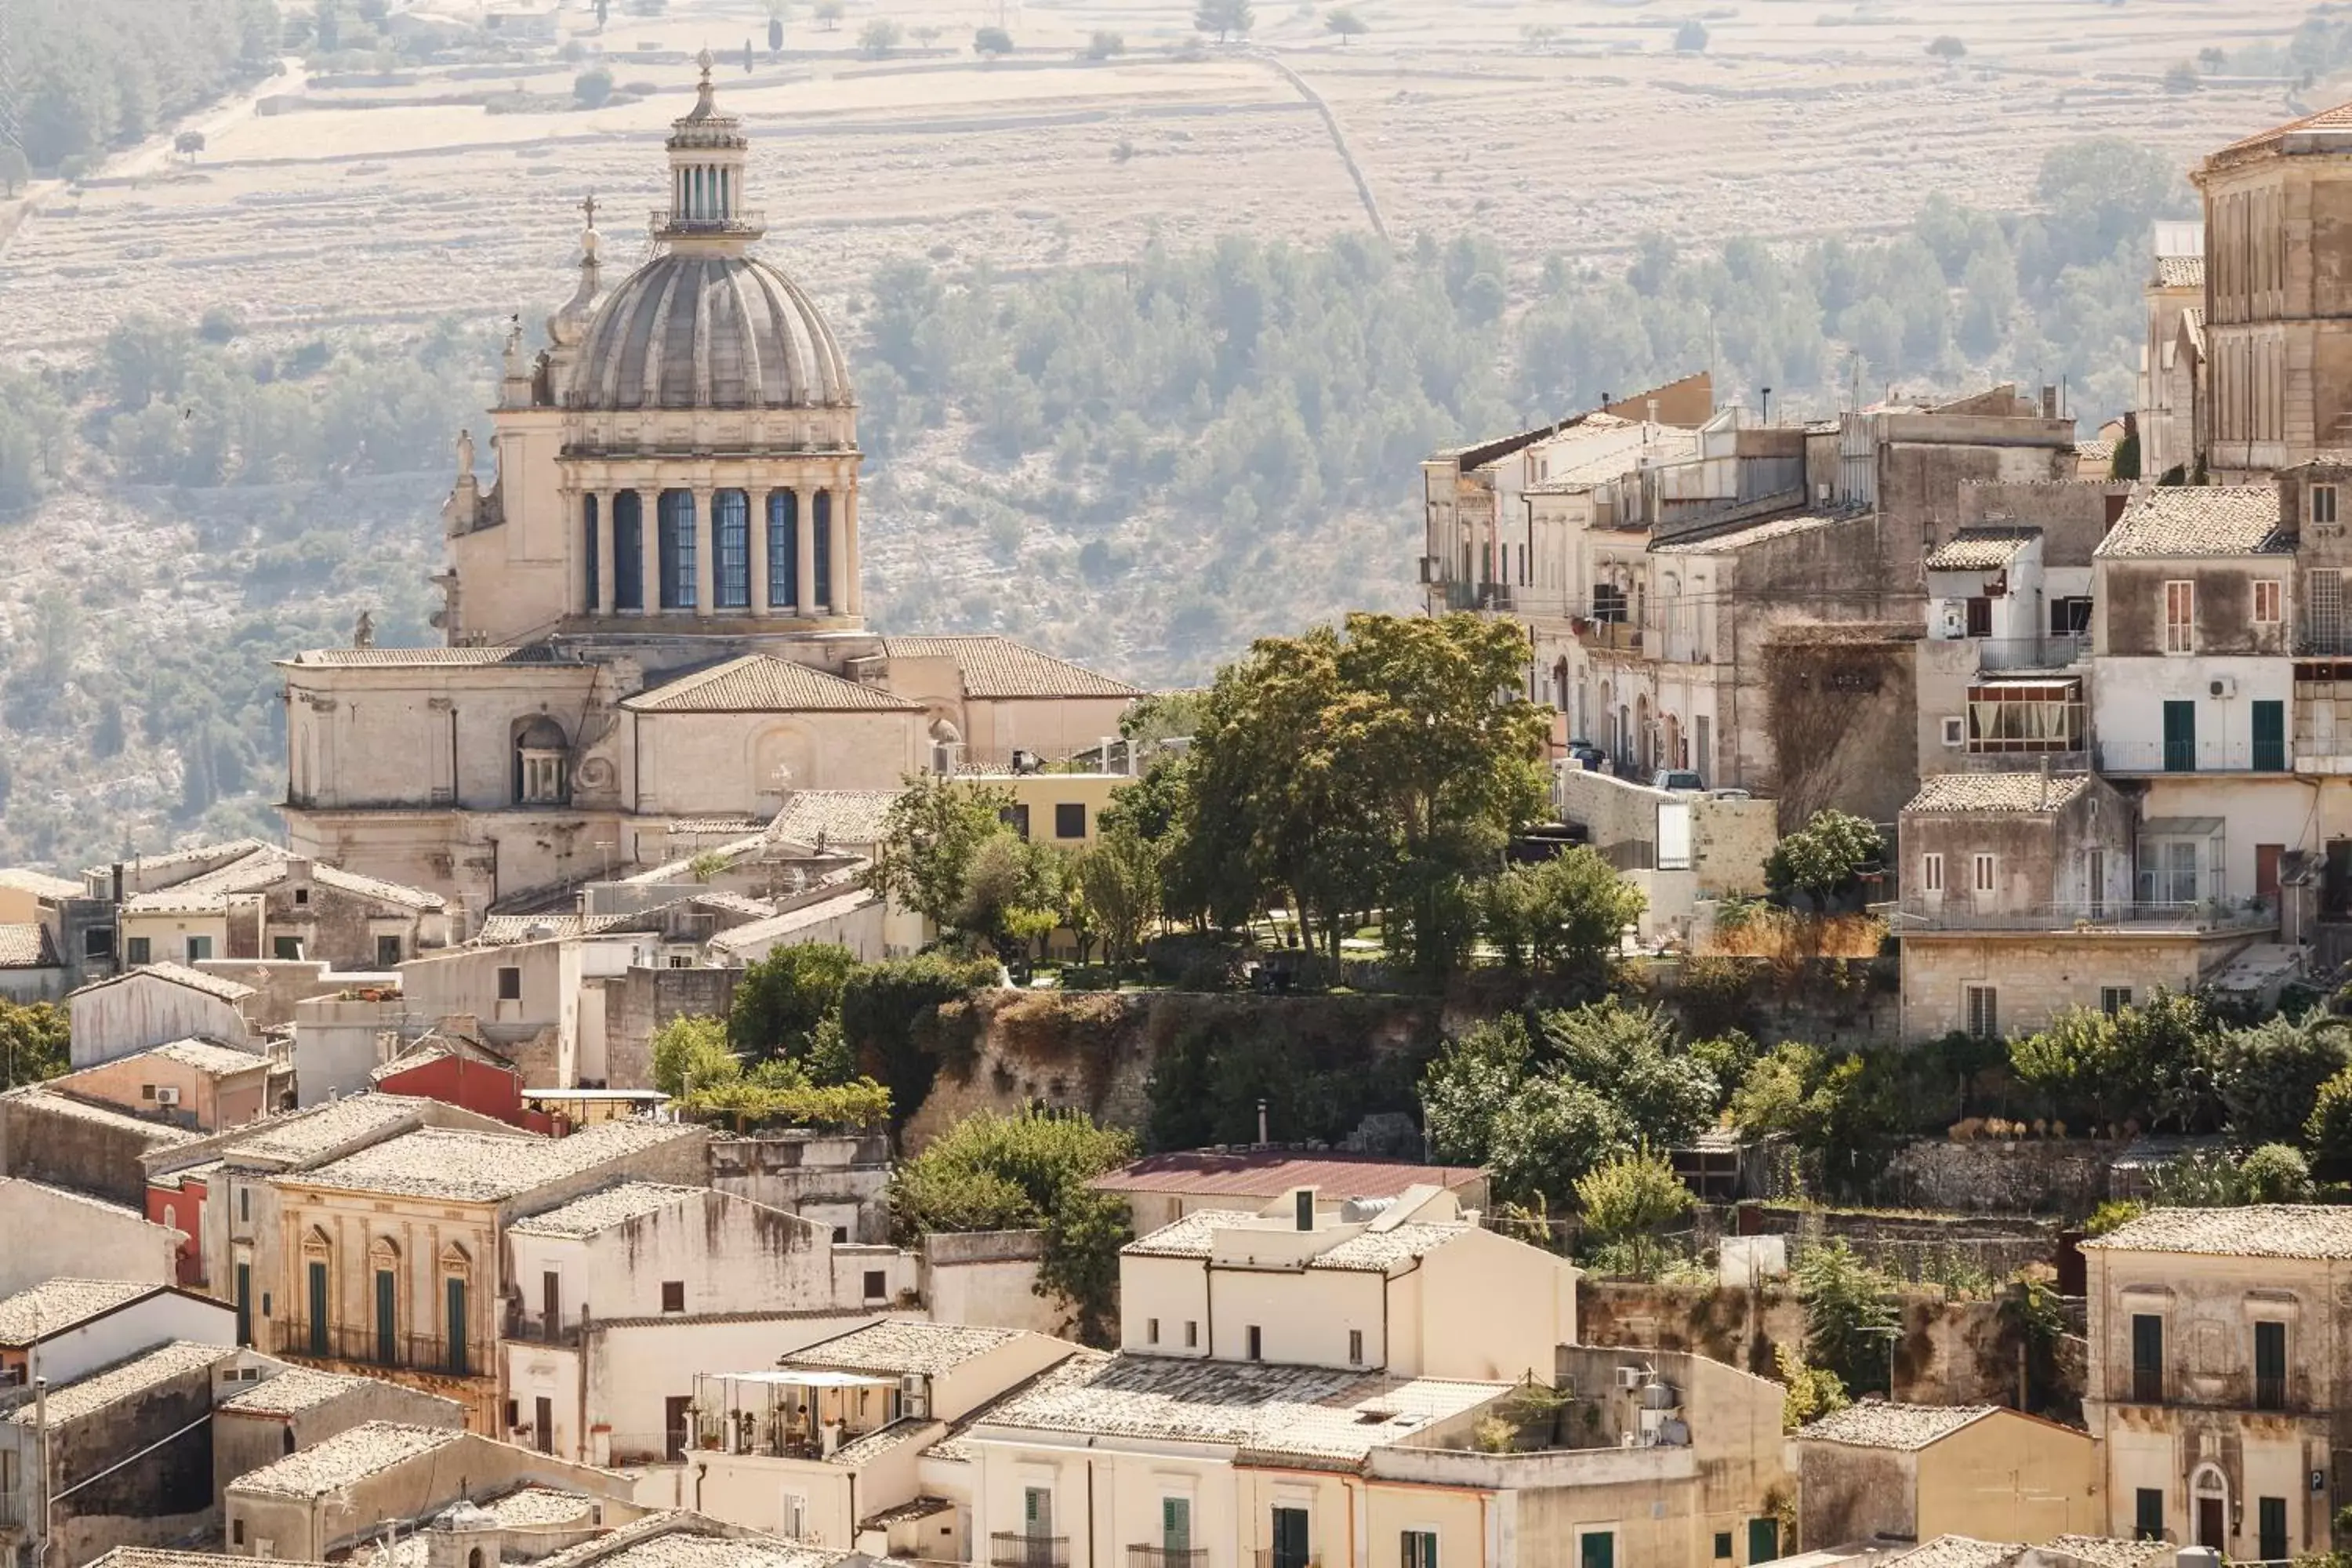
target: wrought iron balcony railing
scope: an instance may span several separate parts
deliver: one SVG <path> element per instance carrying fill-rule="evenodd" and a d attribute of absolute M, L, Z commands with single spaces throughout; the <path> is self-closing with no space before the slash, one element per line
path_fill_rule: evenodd
<path fill-rule="evenodd" d="M 991 1537 L 990 1561 L 992 1568 L 1068 1568 L 1068 1537 L 1015 1532 L 993 1532 Z"/>

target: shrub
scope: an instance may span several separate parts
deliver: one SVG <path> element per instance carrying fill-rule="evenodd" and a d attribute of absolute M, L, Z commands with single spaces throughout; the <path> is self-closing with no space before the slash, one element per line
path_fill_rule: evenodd
<path fill-rule="evenodd" d="M 2308 1165 L 2301 1152 L 2286 1143 L 2267 1143 L 2253 1150 L 2238 1167 L 2245 1202 L 2256 1204 L 2308 1203 L 2315 1192 Z"/>
<path fill-rule="evenodd" d="M 572 88 L 574 99 L 584 107 L 593 108 L 604 105 L 614 94 L 614 77 L 609 69 L 600 65 L 581 73 L 576 77 Z"/>
<path fill-rule="evenodd" d="M 1612 1157 L 1576 1180 L 1574 1188 L 1586 1227 L 1606 1240 L 1625 1245 L 1630 1249 L 1635 1275 L 1647 1279 L 1654 1268 L 1658 1233 L 1690 1213 L 1697 1200 L 1666 1158 L 1645 1146 L 1637 1152 Z"/>
<path fill-rule="evenodd" d="M 972 47 L 976 54 L 990 57 L 1000 57 L 1012 53 L 1014 46 L 1009 32 L 1003 27 L 996 26 L 983 26 L 975 30 Z"/>
<path fill-rule="evenodd" d="M 1709 33 L 1703 22 L 1694 18 L 1684 22 L 1676 30 L 1674 46 L 1677 52 L 1691 53 L 1704 52 L 1709 41 Z"/>
<path fill-rule="evenodd" d="M 1116 31 L 1097 30 L 1091 35 L 1085 57 L 1095 61 L 1124 55 L 1126 48 L 1123 35 Z"/>
<path fill-rule="evenodd" d="M 2129 1199 L 2110 1199 L 2101 1203 L 2086 1220 L 2084 1226 L 2084 1235 L 2089 1237 L 2103 1236 L 2139 1217 L 2147 1211 L 2147 1205 L 2140 1200 Z"/>
<path fill-rule="evenodd" d="M 1841 1240 L 1807 1249 L 1793 1271 L 1806 1316 L 1805 1362 L 1835 1373 L 1845 1390 L 1887 1389 L 1888 1336 L 1895 1326 L 1895 1314 L 1887 1300 L 1891 1284 Z"/>
<path fill-rule="evenodd" d="M 719 1018 L 705 1016 L 681 1016 L 660 1026 L 653 1040 L 653 1068 L 656 1086 L 676 1099 L 692 1089 L 703 1089 L 733 1081 L 741 1075 L 741 1063 L 729 1049 L 726 1026 Z"/>

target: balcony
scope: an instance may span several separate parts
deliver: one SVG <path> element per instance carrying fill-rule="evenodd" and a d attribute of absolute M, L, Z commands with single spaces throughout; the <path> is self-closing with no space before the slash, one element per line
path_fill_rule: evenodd
<path fill-rule="evenodd" d="M 1068 1537 L 996 1531 L 991 1535 L 990 1563 L 992 1568 L 1068 1568 Z"/>
<path fill-rule="evenodd" d="M 1580 643 L 1588 648 L 1638 652 L 1643 647 L 1642 627 L 1623 620 L 1581 620 L 1576 621 L 1576 633 Z"/>
<path fill-rule="evenodd" d="M 396 1332 L 386 1344 L 373 1329 L 330 1325 L 316 1341 L 309 1324 L 289 1321 L 275 1324 L 274 1348 L 277 1354 L 311 1362 L 348 1363 L 352 1370 L 406 1370 L 454 1377 L 486 1376 L 491 1373 L 469 1344 L 448 1345 L 437 1335 Z"/>
<path fill-rule="evenodd" d="M 1514 605 L 1513 589 L 1509 584 L 1498 583 L 1449 582 L 1444 584 L 1446 608 L 1450 611 L 1510 611 Z"/>
<path fill-rule="evenodd" d="M 1129 1568 L 1207 1568 L 1208 1552 L 1203 1549 L 1178 1549 L 1131 1543 L 1128 1549 Z"/>
<path fill-rule="evenodd" d="M 761 210 L 740 209 L 727 218 L 680 217 L 667 207 L 650 210 L 649 226 L 654 232 L 674 235 L 723 235 L 757 233 L 765 229 L 765 214 Z"/>
<path fill-rule="evenodd" d="M 2122 901 L 2060 902 L 1990 910 L 1975 910 L 1966 897 L 1948 897 L 1938 904 L 1908 899 L 1899 907 L 1897 931 L 2036 931 L 2053 932 L 2126 931 L 2135 934 L 2199 933 L 2256 930 L 2277 924 L 2278 914 L 2273 900 L 2252 900 L 2252 907 L 2231 901 Z"/>
<path fill-rule="evenodd" d="M 2101 742 L 2095 746 L 2096 766 L 2101 773 L 2123 774 L 2286 773 L 2290 761 L 2284 741 L 2267 742 L 2204 741 L 2188 742 Z"/>
<path fill-rule="evenodd" d="M 1269 1549 L 1259 1549 L 1254 1553 L 1255 1568 L 1319 1568 L 1318 1556 L 1311 1552 L 1303 1554 Z"/>
<path fill-rule="evenodd" d="M 2284 1412 L 2287 1408 L 2287 1379 L 2283 1375 L 2258 1375 L 2254 1378 L 2253 1405 L 2256 1411 Z"/>
<path fill-rule="evenodd" d="M 1979 668 L 1989 671 L 2024 671 L 2061 669 L 2086 662 L 2091 656 L 2091 639 L 2087 635 L 2055 634 L 2034 637 L 1971 639 L 1978 651 Z"/>

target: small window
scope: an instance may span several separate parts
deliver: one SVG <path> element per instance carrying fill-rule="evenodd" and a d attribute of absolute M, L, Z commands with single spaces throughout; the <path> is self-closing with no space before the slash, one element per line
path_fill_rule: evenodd
<path fill-rule="evenodd" d="M 112 953 L 115 935 L 114 927 L 92 927 L 85 930 L 82 937 L 85 958 L 101 959 Z"/>
<path fill-rule="evenodd" d="M 299 962 L 302 957 L 302 940 L 298 936 L 280 935 L 273 938 L 272 942 L 274 960 L 289 962 Z"/>
<path fill-rule="evenodd" d="M 846 1245 L 850 1239 L 849 1231 L 847 1226 L 835 1226 L 832 1230 L 832 1240 L 835 1245 Z"/>
<path fill-rule="evenodd" d="M 521 997 L 521 969 L 518 966 L 502 966 L 498 971 L 498 1001 L 520 1001 Z"/>
<path fill-rule="evenodd" d="M 240 1186 L 237 1191 L 239 1220 L 250 1222 L 250 1187 Z"/>
<path fill-rule="evenodd" d="M 504 1405 L 504 1424 L 510 1430 L 520 1426 L 519 1401 L 515 1399 L 507 1399 Z"/>
<path fill-rule="evenodd" d="M 150 937 L 130 937 L 125 943 L 126 962 L 132 966 L 142 966 L 152 963 L 152 942 Z"/>
<path fill-rule="evenodd" d="M 1361 1330 L 1350 1330 L 1349 1333 L 1349 1359 L 1351 1365 L 1360 1365 L 1363 1361 L 1363 1333 Z"/>
<path fill-rule="evenodd" d="M 1402 1532 L 1401 1568 L 1439 1568 L 1437 1534 L 1433 1531 L 1408 1530 Z"/>
<path fill-rule="evenodd" d="M 377 969 L 389 969 L 396 967 L 403 960 L 403 943 L 399 934 L 381 934 L 375 938 L 375 962 Z"/>
<path fill-rule="evenodd" d="M 266 1320 L 273 1316 L 272 1306 L 272 1295 L 265 1290 L 261 1298 L 261 1314 Z"/>
<path fill-rule="evenodd" d="M 1155 1317 L 1147 1319 L 1146 1332 L 1146 1343 L 1156 1344 L 1160 1342 L 1160 1321 Z"/>
<path fill-rule="evenodd" d="M 1960 716 L 1946 716 L 1941 719 L 1942 744 L 1948 748 L 1958 748 L 1966 744 L 1965 719 Z"/>
<path fill-rule="evenodd" d="M 1921 883 L 1923 891 L 1941 893 L 1945 889 L 1943 856 L 1938 852 L 1923 855 L 1921 861 Z"/>
<path fill-rule="evenodd" d="M 245 1521 L 240 1518 L 234 1518 L 231 1522 L 231 1543 L 236 1545 L 244 1545 L 246 1535 Z"/>
<path fill-rule="evenodd" d="M 1024 840 L 1030 838 L 1030 814 L 1028 805 L 1024 803 L 1001 807 L 999 815 L 1001 822 L 1013 828 L 1017 835 Z"/>
<path fill-rule="evenodd" d="M 2261 579 L 2253 583 L 2253 620 L 2258 624 L 2277 624 L 2282 620 L 2283 584 L 2277 579 Z"/>
<path fill-rule="evenodd" d="M 1055 828 L 1056 837 L 1062 839 L 1084 838 L 1087 831 L 1087 812 L 1084 803 L 1061 803 L 1055 805 Z"/>
<path fill-rule="evenodd" d="M 1263 1359 L 1262 1331 L 1259 1325 L 1248 1325 L 1246 1329 L 1246 1360 L 1256 1362 Z"/>
<path fill-rule="evenodd" d="M 1996 890 L 1996 858 L 1991 853 L 1980 853 L 1973 855 L 1972 886 L 1975 892 L 1987 895 Z"/>
<path fill-rule="evenodd" d="M 2100 991 L 2100 1006 L 2102 1013 L 2113 1017 L 2132 1005 L 2133 995 L 2132 988 L 2128 986 L 2103 986 Z"/>
<path fill-rule="evenodd" d="M 142 1100 L 153 1100 L 156 1097 L 156 1086 L 152 1083 L 143 1083 L 141 1088 L 141 1097 Z"/>
<path fill-rule="evenodd" d="M 292 891 L 292 902 L 298 906 L 307 906 L 310 900 L 310 889 L 307 887 L 297 887 Z"/>
<path fill-rule="evenodd" d="M 1998 1021 L 1997 991 L 1993 986 L 1970 984 L 1965 987 L 1964 998 L 1967 1033 L 1972 1037 L 1983 1039 L 1997 1038 L 1999 1035 Z"/>
<path fill-rule="evenodd" d="M 1713 1556 L 1719 1561 L 1729 1561 L 1733 1554 L 1733 1531 L 1716 1531 L 1713 1538 Z"/>
<path fill-rule="evenodd" d="M 213 942 L 209 935 L 192 935 L 185 937 L 184 949 L 187 962 L 191 964 L 209 961 L 213 954 Z"/>
<path fill-rule="evenodd" d="M 2167 653 L 2194 652 L 2195 586 L 2192 581 L 2174 580 L 2163 584 L 2164 633 L 2163 651 Z"/>
<path fill-rule="evenodd" d="M 683 1281 L 671 1280 L 661 1283 L 662 1310 L 666 1313 L 682 1313 L 685 1310 L 685 1286 Z"/>
<path fill-rule="evenodd" d="M 1187 1348 L 1198 1348 L 1198 1321 L 1187 1321 L 1185 1324 L 1184 1336 L 1184 1343 Z"/>
<path fill-rule="evenodd" d="M 2332 525 L 2337 521 L 2337 487 L 2332 484 L 2313 485 L 2308 491 L 2310 521 L 2313 524 Z"/>
<path fill-rule="evenodd" d="M 876 1269 L 864 1271 L 863 1285 L 864 1299 L 870 1301 L 885 1299 L 887 1293 L 886 1271 Z"/>

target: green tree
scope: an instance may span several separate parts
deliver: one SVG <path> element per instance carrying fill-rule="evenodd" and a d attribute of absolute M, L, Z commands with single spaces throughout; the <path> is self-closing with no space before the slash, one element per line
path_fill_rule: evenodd
<path fill-rule="evenodd" d="M 908 1117 L 919 1109 L 931 1089 L 945 1047 L 939 1019 L 942 1005 L 965 999 L 995 982 L 999 971 L 993 962 L 963 960 L 938 952 L 861 965 L 844 983 L 839 1013 L 842 1047 L 856 1071 L 877 1079 L 888 1089 L 897 1114 Z"/>
<path fill-rule="evenodd" d="M 1001 827 L 975 848 L 966 870 L 963 891 L 949 922 L 954 929 L 988 942 L 1000 960 L 1009 964 L 1024 961 L 1032 946 L 1050 934 L 1058 923 L 1062 901 L 1060 868 L 1048 847 L 1024 839 L 1008 828 Z"/>
<path fill-rule="evenodd" d="M 1835 1374 L 1845 1390 L 1889 1392 L 1890 1342 L 1896 1327 L 1896 1315 L 1888 1300 L 1891 1284 L 1841 1239 L 1807 1248 L 1792 1270 L 1806 1318 L 1805 1361 Z"/>
<path fill-rule="evenodd" d="M 2252 1151 L 2238 1168 L 2245 1203 L 2255 1204 L 2308 1203 L 2314 1198 L 2315 1190 L 2309 1166 L 2300 1151 L 2285 1143 L 2268 1142 Z"/>
<path fill-rule="evenodd" d="M 1644 894 L 1589 847 L 1576 846 L 1546 861 L 1511 866 L 1481 885 L 1480 897 L 1484 931 L 1508 969 L 1527 968 L 1597 984 L 1620 949 L 1625 931 L 1638 921 L 1647 902 Z"/>
<path fill-rule="evenodd" d="M 1612 995 L 1599 1003 L 1542 1016 L 1541 1043 L 1563 1072 L 1601 1091 L 1642 1136 L 1667 1148 L 1688 1142 L 1713 1114 L 1718 1088 L 1702 1062 L 1680 1048 L 1664 1006 L 1641 1010 Z"/>
<path fill-rule="evenodd" d="M 1955 35 L 1944 34 L 1937 37 L 1928 43 L 1926 52 L 1931 56 L 1948 62 L 1956 62 L 1967 55 L 1968 49 L 1964 41 Z"/>
<path fill-rule="evenodd" d="M 613 73 L 604 66 L 597 65 L 575 76 L 572 91 L 576 101 L 587 108 L 600 107 L 611 99 L 614 84 Z"/>
<path fill-rule="evenodd" d="M 837 1015 L 843 991 L 857 962 L 847 949 L 835 944 L 808 943 L 778 948 L 744 969 L 735 986 L 727 1025 L 730 1047 L 754 1063 L 782 1058 L 808 1066 L 820 1025 Z M 821 1082 L 829 1080 L 811 1068 L 810 1076 Z"/>
<path fill-rule="evenodd" d="M 2300 1021 L 2276 1016 L 2251 1028 L 2221 1030 L 2207 1037 L 2201 1056 L 2216 1095 L 2227 1113 L 2231 1131 L 2249 1142 L 2272 1143 L 2298 1137 L 2309 1121 L 2323 1086 L 2352 1064 L 2352 1021 L 2310 1015 Z"/>
<path fill-rule="evenodd" d="M 1557 1071 L 1544 1071 L 1528 1078 L 1497 1108 L 1487 1160 L 1496 1197 L 1529 1207 L 1540 1207 L 1555 1197 L 1564 1197 L 1579 1176 L 1594 1165 L 1637 1147 L 1637 1130 L 1626 1114 L 1592 1086 Z"/>
<path fill-rule="evenodd" d="M 867 22 L 859 33 L 859 49 L 862 54 L 872 58 L 886 58 L 901 44 L 903 34 L 899 24 L 888 18 L 877 17 Z"/>
<path fill-rule="evenodd" d="M 59 1077 L 69 1068 L 69 1020 L 64 1009 L 47 1002 L 16 1003 L 0 997 L 0 1090 Z"/>
<path fill-rule="evenodd" d="M 1001 57 L 1012 53 L 1014 46 L 1010 34 L 1005 28 L 996 26 L 983 26 L 975 30 L 972 47 L 976 54 L 990 57 Z"/>
<path fill-rule="evenodd" d="M 1846 1407 L 1851 1403 L 1844 1386 L 1833 1372 L 1808 1365 L 1801 1353 L 1785 1343 L 1774 1348 L 1776 1369 L 1785 1388 L 1782 1416 L 1784 1432 L 1793 1433 L 1813 1421 Z"/>
<path fill-rule="evenodd" d="M 1639 1278 L 1654 1276 L 1660 1233 L 1690 1213 L 1696 1198 L 1666 1158 L 1644 1145 L 1634 1152 L 1614 1156 L 1593 1167 L 1575 1181 L 1574 1189 L 1586 1227 L 1608 1241 L 1622 1244 L 1631 1251 Z"/>
<path fill-rule="evenodd" d="M 1424 1123 L 1435 1157 L 1451 1163 L 1484 1164 L 1492 1157 L 1496 1121 L 1528 1072 L 1534 1052 L 1534 1042 L 1525 1021 L 1515 1014 L 1480 1020 L 1441 1048 L 1425 1070 L 1421 1087 Z"/>
<path fill-rule="evenodd" d="M 1003 816 L 1014 803 L 1010 790 L 933 775 L 909 775 L 887 814 L 882 836 L 863 881 L 866 887 L 941 926 L 951 926 L 967 896 L 966 881 L 981 847 L 1005 831 Z"/>
<path fill-rule="evenodd" d="M 1682 23 L 1675 34 L 1674 45 L 1675 51 L 1683 53 L 1697 53 L 1706 50 L 1709 40 L 1709 32 L 1704 23 L 1695 17 Z"/>
<path fill-rule="evenodd" d="M 845 13 L 844 0 L 818 0 L 813 10 L 813 15 L 824 26 L 826 31 L 835 30 Z"/>
<path fill-rule="evenodd" d="M 2042 1031 L 2011 1039 L 2011 1064 L 2018 1081 L 2045 1093 L 2065 1113 L 2086 1112 L 2094 1122 L 2104 1125 L 2144 1111 L 2152 1096 L 2148 1072 L 2114 1017 L 2101 1010 L 2075 1007 L 2061 1011 Z"/>
<path fill-rule="evenodd" d="M 1326 14 L 1324 20 L 1325 29 L 1339 38 L 1344 47 L 1352 37 L 1367 34 L 1371 29 L 1364 18 L 1350 6 L 1342 5 L 1334 7 Z"/>
<path fill-rule="evenodd" d="M 1124 973 L 1139 953 L 1143 935 L 1160 914 L 1161 864 L 1158 849 L 1128 821 L 1115 819 L 1101 826 L 1096 842 L 1079 854 L 1072 875 L 1104 942 L 1105 959 L 1116 977 Z"/>
<path fill-rule="evenodd" d="M 1254 26 L 1255 16 L 1251 0 L 1198 0 L 1193 23 L 1196 32 L 1215 34 L 1219 42 L 1224 42 L 1231 37 L 1246 37 Z"/>
<path fill-rule="evenodd" d="M 890 1194 L 895 1233 L 902 1245 L 916 1245 L 924 1235 L 948 1231 L 1045 1228 L 1046 1253 L 1036 1289 L 1039 1294 L 1060 1299 L 1072 1310 L 1079 1336 L 1087 1343 L 1109 1343 L 1116 1308 L 1118 1250 L 1131 1236 L 1125 1203 L 1090 1188 L 1093 1179 L 1134 1157 L 1134 1140 L 1123 1131 L 1098 1126 L 1085 1117 L 1034 1113 L 1007 1118 L 984 1111 L 955 1124 L 893 1173 Z"/>
<path fill-rule="evenodd" d="M 1086 53 L 1087 59 L 1102 60 L 1124 55 L 1127 49 L 1122 33 L 1107 30 L 1097 30 L 1091 34 Z"/>
<path fill-rule="evenodd" d="M 1764 868 L 1767 885 L 1776 893 L 1803 900 L 1816 909 L 1859 888 L 1864 872 L 1875 868 L 1884 858 L 1884 842 L 1874 824 L 1851 814 L 1828 808 L 1816 812 L 1804 827 L 1780 839 L 1768 858 Z"/>
<path fill-rule="evenodd" d="M 2352 1163 L 2352 1067 L 2332 1075 L 2318 1089 L 2303 1131 L 2305 1144 L 2319 1159 L 2339 1169 Z"/>
<path fill-rule="evenodd" d="M 685 1014 L 659 1026 L 653 1040 L 653 1066 L 656 1087 L 676 1099 L 696 1089 L 732 1082 L 741 1076 L 742 1064 L 729 1049 L 727 1025 L 717 1017 Z"/>

